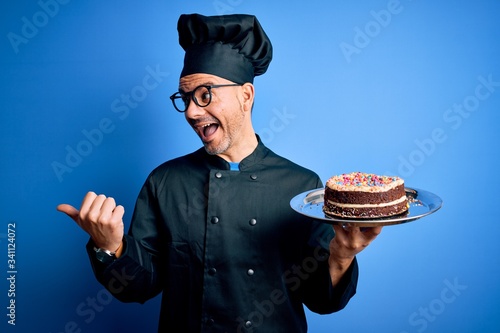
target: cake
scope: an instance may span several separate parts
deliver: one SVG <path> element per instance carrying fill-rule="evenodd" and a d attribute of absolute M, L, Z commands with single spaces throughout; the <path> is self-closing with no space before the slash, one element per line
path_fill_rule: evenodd
<path fill-rule="evenodd" d="M 405 213 L 409 207 L 408 201 L 405 190 L 404 180 L 396 176 L 384 176 L 359 172 L 354 172 L 348 174 L 336 175 L 327 180 L 325 187 L 323 212 L 328 216 L 347 218 L 376 218 L 392 216 Z"/>

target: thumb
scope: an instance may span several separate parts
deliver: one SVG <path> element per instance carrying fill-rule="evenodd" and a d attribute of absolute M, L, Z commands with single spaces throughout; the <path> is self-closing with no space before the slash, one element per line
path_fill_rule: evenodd
<path fill-rule="evenodd" d="M 78 223 L 79 219 L 79 210 L 78 210 L 74 207 L 68 204 L 61 204 L 56 207 L 57 210 L 66 214 L 76 222 Z"/>

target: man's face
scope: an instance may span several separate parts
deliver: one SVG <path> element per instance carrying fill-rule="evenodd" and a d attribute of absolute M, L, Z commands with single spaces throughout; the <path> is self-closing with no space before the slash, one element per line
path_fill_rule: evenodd
<path fill-rule="evenodd" d="M 231 149 L 236 149 L 238 141 L 241 140 L 242 130 L 247 124 L 247 116 L 243 107 L 242 86 L 231 86 L 211 89 L 212 99 L 209 105 L 205 107 L 200 107 L 191 100 L 185 114 L 186 119 L 201 139 L 207 152 L 214 155 L 225 154 L 229 154 Z M 193 74 L 180 78 L 179 90 L 186 93 L 192 91 L 200 85 L 207 85 L 230 84 L 234 82 L 215 76 L 206 74 Z"/>

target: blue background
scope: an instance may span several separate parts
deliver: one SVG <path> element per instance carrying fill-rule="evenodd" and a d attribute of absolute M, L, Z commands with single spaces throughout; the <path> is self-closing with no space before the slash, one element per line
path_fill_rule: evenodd
<path fill-rule="evenodd" d="M 203 1 L 66 1 L 45 0 L 2 3 L 1 18 L 0 154 L 1 158 L 0 245 L 0 332 L 155 332 L 158 320 L 159 298 L 142 305 L 124 304 L 112 299 L 94 279 L 84 248 L 88 237 L 70 219 L 54 210 L 57 204 L 65 202 L 79 206 L 84 194 L 91 190 L 111 196 L 126 207 L 126 229 L 138 191 L 149 172 L 161 162 L 197 149 L 201 142 L 171 105 L 168 96 L 176 90 L 183 54 L 177 42 L 176 22 L 181 13 L 197 12 L 208 15 L 250 12 L 258 17 L 273 42 L 275 53 L 268 73 L 256 79 L 255 129 L 272 150 L 316 171 L 324 181 L 333 174 L 358 170 L 404 176 L 407 185 L 433 191 L 443 198 L 444 207 L 435 214 L 417 222 L 385 228 L 377 240 L 358 256 L 361 272 L 357 294 L 342 312 L 324 316 L 308 313 L 310 332 L 498 332 L 500 328 L 500 260 L 498 242 L 500 226 L 497 210 L 499 198 L 500 42 L 500 1 L 373 0 L 354 3 L 350 1 L 294 1 L 280 2 L 237 0 Z M 7 324 L 7 224 L 16 222 L 16 327 Z"/>

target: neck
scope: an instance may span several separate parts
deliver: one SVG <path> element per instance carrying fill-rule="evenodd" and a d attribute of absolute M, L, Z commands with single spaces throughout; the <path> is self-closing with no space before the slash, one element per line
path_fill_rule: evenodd
<path fill-rule="evenodd" d="M 247 136 L 234 145 L 229 149 L 223 153 L 216 155 L 222 158 L 229 162 L 233 162 L 238 163 L 251 154 L 256 148 L 258 144 L 257 137 L 253 131 L 252 134 Z"/>

